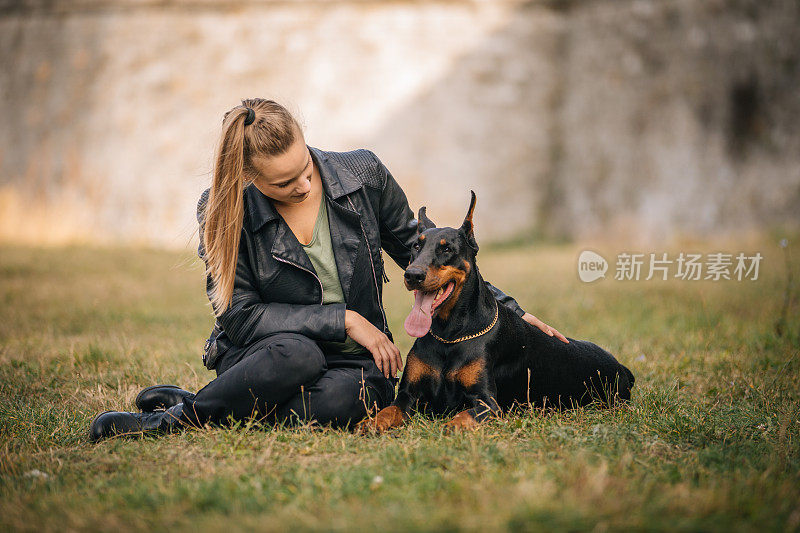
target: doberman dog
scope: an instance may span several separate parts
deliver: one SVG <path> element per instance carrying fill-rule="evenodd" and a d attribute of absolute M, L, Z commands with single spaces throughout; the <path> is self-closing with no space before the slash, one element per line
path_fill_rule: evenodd
<path fill-rule="evenodd" d="M 434 414 L 458 413 L 445 425 L 449 430 L 473 429 L 482 421 L 517 404 L 556 409 L 586 405 L 595 402 L 608 407 L 618 400 L 629 400 L 635 376 L 608 352 L 591 342 L 571 339 L 565 343 L 529 324 L 507 306 L 498 303 L 479 273 L 475 260 L 478 249 L 472 221 L 476 199 L 473 191 L 466 219 L 459 229 L 447 227 L 439 228 L 427 217 L 425 206 L 418 213 L 418 237 L 413 246 L 411 261 L 404 274 L 406 289 L 414 292 L 415 302 L 405 324 L 406 333 L 417 338 L 407 357 L 397 396 L 393 403 L 359 424 L 357 430 L 363 433 L 384 430 L 403 425 L 413 410 Z"/>

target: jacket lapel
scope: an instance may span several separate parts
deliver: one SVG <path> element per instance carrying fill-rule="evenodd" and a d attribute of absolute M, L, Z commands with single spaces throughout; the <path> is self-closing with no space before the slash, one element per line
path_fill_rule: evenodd
<path fill-rule="evenodd" d="M 359 214 L 338 204 L 334 201 L 330 201 L 328 212 L 330 225 L 331 241 L 337 268 L 345 300 L 349 300 L 349 296 L 355 265 L 361 242 L 360 236 L 361 231 Z"/>
<path fill-rule="evenodd" d="M 278 258 L 288 261 L 311 272 L 316 276 L 316 272 L 313 265 L 294 234 L 283 219 L 279 217 L 271 253 Z"/>
<path fill-rule="evenodd" d="M 328 201 L 328 211 L 331 239 L 337 269 L 345 300 L 349 300 L 349 295 L 357 257 L 360 249 L 362 232 L 359 213 L 349 208 L 349 203 L 340 206 L 339 199 L 343 203 L 348 200 L 341 198 L 361 187 L 360 181 L 346 169 L 330 160 L 324 153 L 314 148 L 310 148 L 314 162 L 318 167 Z"/>
<path fill-rule="evenodd" d="M 307 255 L 291 230 L 283 219 L 274 208 L 270 199 L 261 192 L 252 182 L 246 187 L 244 192 L 247 216 L 245 220 L 249 223 L 249 228 L 252 233 L 256 233 L 268 223 L 273 221 L 277 224 L 270 253 L 278 258 L 296 265 L 317 275 Z"/>

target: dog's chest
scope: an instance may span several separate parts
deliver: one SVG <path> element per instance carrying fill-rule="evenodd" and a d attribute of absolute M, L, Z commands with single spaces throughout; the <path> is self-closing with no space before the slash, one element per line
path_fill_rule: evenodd
<path fill-rule="evenodd" d="M 423 408 L 435 414 L 442 414 L 458 410 L 465 406 L 467 402 L 466 390 L 457 382 L 445 378 L 433 381 L 422 387 L 419 396 Z"/>
<path fill-rule="evenodd" d="M 414 397 L 418 397 L 428 410 L 438 413 L 442 413 L 462 407 L 467 401 L 467 392 L 472 389 L 480 382 L 485 371 L 485 360 L 481 358 L 453 363 L 430 357 L 420 356 L 412 351 L 409 355 L 405 372 L 408 376 L 407 384 Z"/>

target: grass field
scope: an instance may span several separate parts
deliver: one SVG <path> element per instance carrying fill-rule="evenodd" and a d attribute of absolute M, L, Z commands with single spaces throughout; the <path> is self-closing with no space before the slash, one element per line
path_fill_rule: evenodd
<path fill-rule="evenodd" d="M 0 247 L 0 530 L 60 531 L 67 530 L 287 530 L 641 530 L 795 531 L 800 530 L 800 322 L 797 318 L 798 255 L 794 253 L 794 284 L 782 336 L 776 333 L 787 286 L 786 264 L 774 237 L 744 242 L 696 243 L 659 251 L 759 251 L 765 256 L 758 281 L 616 281 L 609 278 L 590 284 L 580 283 L 575 272 L 577 245 L 552 245 L 482 249 L 478 259 L 484 277 L 516 297 L 522 306 L 571 337 L 589 339 L 609 349 L 637 375 L 632 404 L 611 410 L 584 409 L 561 413 L 524 411 L 490 423 L 470 435 L 444 435 L 440 420 L 418 420 L 391 435 L 366 438 L 315 427 L 206 429 L 141 440 L 112 439 L 93 446 L 85 438 L 91 417 L 105 409 L 129 410 L 139 388 L 156 383 L 173 383 L 197 390 L 214 376 L 201 366 L 200 351 L 212 321 L 203 289 L 203 273 L 190 253 L 122 249 Z M 403 353 L 411 346 L 401 324 L 412 302 L 395 267 L 385 297 L 391 328 Z M 597 249 L 610 259 L 624 248 Z"/>

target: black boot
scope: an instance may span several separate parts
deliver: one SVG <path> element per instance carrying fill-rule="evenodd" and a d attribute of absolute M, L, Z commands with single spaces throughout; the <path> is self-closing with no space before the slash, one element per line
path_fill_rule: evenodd
<path fill-rule="evenodd" d="M 179 403 L 165 411 L 150 413 L 133 413 L 108 411 L 100 414 L 92 421 L 89 431 L 89 441 L 96 442 L 105 438 L 116 436 L 139 437 L 148 434 L 168 433 L 192 424 L 182 419 L 183 404 Z"/>
<path fill-rule="evenodd" d="M 144 412 L 152 412 L 158 409 L 166 409 L 183 402 L 186 397 L 193 398 L 194 394 L 188 391 L 182 389 L 174 385 L 157 385 L 144 388 L 137 396 L 135 400 L 135 405 L 138 410 Z"/>

